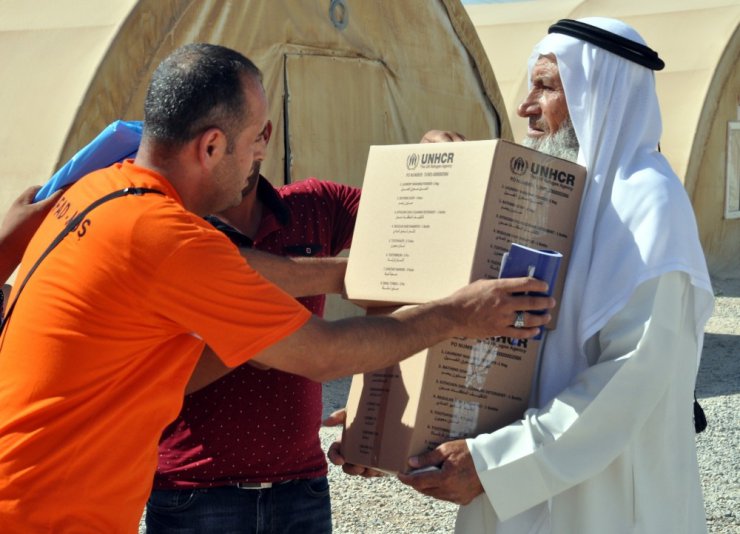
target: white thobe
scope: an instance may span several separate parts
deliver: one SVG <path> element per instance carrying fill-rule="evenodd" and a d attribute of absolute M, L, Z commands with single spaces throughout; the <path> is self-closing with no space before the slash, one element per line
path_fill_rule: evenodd
<path fill-rule="evenodd" d="M 696 290 L 685 273 L 670 272 L 639 285 L 627 305 L 587 342 L 588 369 L 573 378 L 567 388 L 541 409 L 528 409 L 523 420 L 492 433 L 467 440 L 485 492 L 458 512 L 456 532 L 470 534 L 482 532 L 504 534 L 553 533 L 559 534 L 700 533 L 707 532 L 696 454 L 692 404 L 697 364 L 698 339 L 695 330 L 694 300 Z"/>

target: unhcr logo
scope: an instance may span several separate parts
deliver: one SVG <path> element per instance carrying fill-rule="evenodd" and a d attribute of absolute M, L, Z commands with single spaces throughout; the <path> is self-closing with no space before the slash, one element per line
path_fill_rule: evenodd
<path fill-rule="evenodd" d="M 422 166 L 427 165 L 453 164 L 454 154 L 455 153 L 450 152 L 446 153 L 435 153 L 423 154 L 421 158 L 421 162 Z"/>
<path fill-rule="evenodd" d="M 511 172 L 517 175 L 522 175 L 526 173 L 528 168 L 528 162 L 521 157 L 512 157 L 510 162 L 510 166 Z"/>
<path fill-rule="evenodd" d="M 414 153 L 411 153 L 407 158 L 406 162 L 407 168 L 408 170 L 412 170 L 416 169 L 419 163 L 419 158 L 418 154 Z"/>

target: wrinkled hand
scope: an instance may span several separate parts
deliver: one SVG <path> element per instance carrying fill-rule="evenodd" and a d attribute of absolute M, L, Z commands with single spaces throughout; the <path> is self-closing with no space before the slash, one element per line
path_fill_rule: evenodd
<path fill-rule="evenodd" d="M 333 465 L 341 466 L 343 470 L 346 474 L 367 477 L 367 478 L 385 476 L 385 473 L 363 466 L 347 463 L 341 452 L 341 441 L 334 441 L 327 452 L 327 457 Z M 346 409 L 343 408 L 332 413 L 321 423 L 327 427 L 344 425 L 346 418 Z"/>
<path fill-rule="evenodd" d="M 439 130 L 430 130 L 424 134 L 420 142 L 423 143 L 452 142 L 457 142 L 466 141 L 465 136 L 456 132 Z"/>
<path fill-rule="evenodd" d="M 48 198 L 33 204 L 33 199 L 41 186 L 32 186 L 25 190 L 11 205 L 0 226 L 0 243 L 2 243 L 2 254 L 6 257 L 8 262 L 19 263 L 26 248 L 33 235 L 49 210 L 56 202 L 63 192 L 58 191 Z"/>
<path fill-rule="evenodd" d="M 441 470 L 416 474 L 398 474 L 399 480 L 423 494 L 434 498 L 451 502 L 460 505 L 467 505 L 484 490 L 477 475 L 473 460 L 465 440 L 457 440 L 442 444 L 432 451 L 409 459 L 409 464 L 413 470 L 428 466 L 440 466 Z"/>

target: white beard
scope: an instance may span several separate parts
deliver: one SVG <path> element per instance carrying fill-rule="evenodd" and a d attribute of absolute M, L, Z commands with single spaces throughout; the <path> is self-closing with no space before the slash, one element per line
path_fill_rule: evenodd
<path fill-rule="evenodd" d="M 538 138 L 526 136 L 522 143 L 525 146 L 547 154 L 556 157 L 570 161 L 576 162 L 579 150 L 579 145 L 573 125 L 569 117 L 561 125 L 555 133 Z"/>

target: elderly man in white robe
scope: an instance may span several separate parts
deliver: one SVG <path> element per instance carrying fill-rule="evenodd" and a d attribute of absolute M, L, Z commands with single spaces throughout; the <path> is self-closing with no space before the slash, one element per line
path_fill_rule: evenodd
<path fill-rule="evenodd" d="M 652 73 L 664 64 L 633 28 L 613 19 L 560 20 L 535 48 L 530 61 L 530 91 L 517 113 L 529 121 L 528 145 L 569 158 L 569 154 L 588 169 L 588 183 L 578 221 L 573 251 L 562 300 L 558 328 L 547 334 L 531 404 L 523 419 L 495 432 L 445 444 L 410 461 L 411 467 L 440 466 L 440 471 L 399 476 L 400 480 L 427 495 L 461 504 L 456 524 L 457 532 L 593 534 L 707 532 L 696 456 L 692 404 L 704 326 L 713 308 L 713 296 L 691 206 L 681 183 L 658 149 L 661 121 Z"/>

